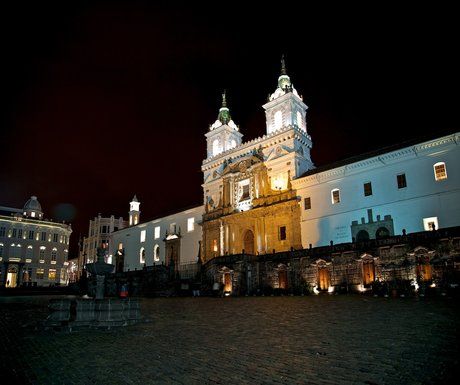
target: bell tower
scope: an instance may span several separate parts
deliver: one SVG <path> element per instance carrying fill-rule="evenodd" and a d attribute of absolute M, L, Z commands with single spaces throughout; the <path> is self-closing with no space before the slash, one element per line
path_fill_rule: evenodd
<path fill-rule="evenodd" d="M 140 211 L 139 209 L 140 203 L 135 195 L 130 203 L 129 220 L 129 226 L 133 226 L 138 224 L 140 219 Z"/>
<path fill-rule="evenodd" d="M 266 116 L 266 126 L 267 134 L 271 134 L 279 130 L 282 130 L 288 127 L 295 127 L 304 132 L 307 133 L 306 118 L 306 112 L 308 108 L 299 95 L 291 82 L 290 78 L 287 73 L 284 55 L 281 60 L 281 73 L 278 79 L 278 86 L 273 94 L 270 95 L 267 103 L 263 106 Z"/>
<path fill-rule="evenodd" d="M 207 139 L 207 159 L 218 155 L 223 152 L 239 146 L 241 144 L 243 135 L 239 132 L 239 128 L 231 119 L 229 108 L 227 106 L 226 95 L 225 90 L 222 96 L 222 104 L 216 121 L 210 126 L 209 130 L 205 135 Z"/>

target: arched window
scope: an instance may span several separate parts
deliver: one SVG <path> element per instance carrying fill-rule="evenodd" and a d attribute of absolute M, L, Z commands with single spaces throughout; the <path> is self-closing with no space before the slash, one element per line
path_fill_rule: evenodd
<path fill-rule="evenodd" d="M 40 248 L 39 257 L 40 261 L 44 261 L 45 257 L 45 253 L 46 247 L 42 246 Z"/>
<path fill-rule="evenodd" d="M 215 156 L 219 154 L 220 153 L 219 140 L 217 139 L 216 138 L 213 142 L 213 156 Z"/>
<path fill-rule="evenodd" d="M 274 115 L 274 129 L 277 130 L 281 128 L 282 126 L 282 111 L 277 111 Z"/>
<path fill-rule="evenodd" d="M 51 254 L 51 263 L 54 263 L 52 262 L 56 263 L 57 253 L 57 248 L 53 248 Z"/>
<path fill-rule="evenodd" d="M 444 162 L 438 162 L 433 165 L 434 171 L 435 180 L 438 181 L 442 180 L 447 179 L 447 175 L 446 166 Z"/>
<path fill-rule="evenodd" d="M 157 243 L 154 247 L 154 262 L 159 262 L 160 260 L 160 248 L 158 244 Z"/>
<path fill-rule="evenodd" d="M 300 111 L 297 111 L 296 115 L 297 117 L 297 126 L 302 129 L 304 129 L 304 123 L 303 125 L 302 115 Z"/>
<path fill-rule="evenodd" d="M 140 258 L 140 263 L 143 264 L 145 263 L 145 249 L 146 248 L 142 247 L 141 246 L 139 254 Z"/>

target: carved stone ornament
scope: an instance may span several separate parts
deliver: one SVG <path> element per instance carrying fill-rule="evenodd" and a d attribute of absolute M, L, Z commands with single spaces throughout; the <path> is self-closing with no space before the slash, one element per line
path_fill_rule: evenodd
<path fill-rule="evenodd" d="M 239 168 L 240 172 L 246 172 L 247 168 L 247 164 L 246 161 L 242 161 L 239 165 Z"/>

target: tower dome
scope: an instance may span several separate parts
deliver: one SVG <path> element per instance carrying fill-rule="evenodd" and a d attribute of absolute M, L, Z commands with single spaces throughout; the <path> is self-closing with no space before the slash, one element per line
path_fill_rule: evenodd
<path fill-rule="evenodd" d="M 41 205 L 38 200 L 36 196 L 31 196 L 31 197 L 25 204 L 23 208 L 24 215 L 28 217 L 37 218 L 41 219 L 43 215 L 43 213 Z"/>

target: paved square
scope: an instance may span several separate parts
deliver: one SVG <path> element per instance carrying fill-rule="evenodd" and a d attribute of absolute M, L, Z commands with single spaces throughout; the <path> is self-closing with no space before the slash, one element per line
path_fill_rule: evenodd
<path fill-rule="evenodd" d="M 425 384 L 448 383 L 454 375 L 458 376 L 459 309 L 457 300 L 446 298 L 421 299 L 407 298 L 390 299 L 351 295 L 299 297 L 185 298 L 143 299 L 141 304 L 144 323 L 112 331 L 82 330 L 70 333 L 33 330 L 37 321 L 46 317 L 48 297 L 0 297 L 0 383 L 67 384 L 358 384 Z"/>

